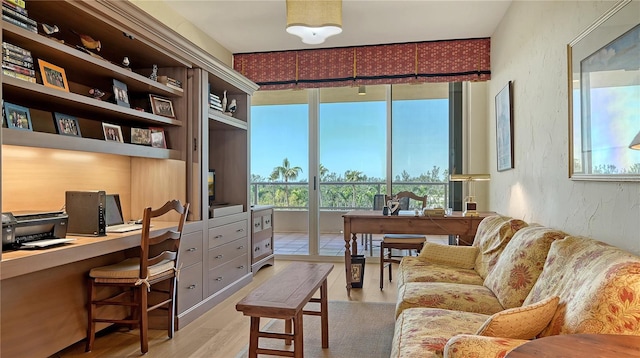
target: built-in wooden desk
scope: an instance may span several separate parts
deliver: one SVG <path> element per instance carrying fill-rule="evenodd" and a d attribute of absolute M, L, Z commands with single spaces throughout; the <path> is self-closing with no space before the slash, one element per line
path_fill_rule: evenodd
<path fill-rule="evenodd" d="M 342 216 L 344 220 L 345 262 L 346 288 L 350 293 L 351 285 L 351 255 L 357 255 L 357 234 L 369 233 L 374 234 L 388 234 L 386 233 L 437 235 L 459 235 L 459 245 L 472 245 L 478 225 L 485 217 L 496 214 L 492 212 L 482 212 L 476 217 L 464 217 L 461 212 L 455 212 L 449 216 L 423 216 L 403 215 L 385 216 L 379 211 L 351 211 Z M 349 242 L 353 240 L 353 245 Z"/>
<path fill-rule="evenodd" d="M 47 357 L 85 338 L 87 321 L 86 312 L 86 279 L 88 271 L 94 267 L 111 264 L 122 260 L 125 256 L 125 250 L 139 246 L 141 229 L 127 233 L 95 237 L 67 236 L 76 240 L 64 245 L 41 250 L 22 250 L 2 252 L 2 260 L 0 264 L 1 306 L 1 318 L 2 332 L 0 343 L 0 357 Z M 176 223 L 160 222 L 153 222 L 152 232 L 174 227 Z"/>

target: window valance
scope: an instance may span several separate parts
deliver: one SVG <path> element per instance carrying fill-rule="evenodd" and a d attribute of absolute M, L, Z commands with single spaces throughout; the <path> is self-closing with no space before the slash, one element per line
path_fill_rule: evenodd
<path fill-rule="evenodd" d="M 474 39 L 451 40 L 323 49 L 234 54 L 234 69 L 259 85 L 261 90 L 299 88 L 337 87 L 374 84 L 475 81 L 490 80 L 490 38 Z"/>

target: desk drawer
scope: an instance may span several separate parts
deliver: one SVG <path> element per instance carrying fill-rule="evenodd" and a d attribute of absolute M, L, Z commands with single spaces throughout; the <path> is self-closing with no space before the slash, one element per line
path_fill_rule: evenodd
<path fill-rule="evenodd" d="M 195 232 L 183 235 L 180 245 L 180 256 L 181 264 L 184 268 L 192 265 L 198 262 L 202 262 L 202 250 L 203 248 L 202 231 Z"/>
<path fill-rule="evenodd" d="M 228 243 L 239 238 L 247 236 L 247 220 L 243 220 L 236 222 L 209 229 L 209 248 L 214 248 L 221 245 Z"/>
<path fill-rule="evenodd" d="M 251 230 L 255 233 L 258 232 L 262 230 L 262 217 L 258 216 L 259 217 L 253 217 L 253 230 Z"/>
<path fill-rule="evenodd" d="M 209 250 L 208 257 L 208 268 L 211 269 L 230 261 L 243 254 L 247 254 L 247 238 L 245 237 L 220 246 L 214 249 Z"/>
<path fill-rule="evenodd" d="M 202 276 L 203 273 L 202 264 L 201 262 L 181 270 L 179 276 L 177 295 L 177 307 L 178 313 L 181 313 L 198 303 L 203 299 Z"/>
<path fill-rule="evenodd" d="M 268 229 L 272 227 L 272 215 L 270 214 L 266 215 L 263 215 L 262 218 L 262 229 L 264 230 Z"/>
<path fill-rule="evenodd" d="M 269 255 L 273 253 L 272 242 L 271 238 L 266 238 L 268 239 L 261 240 L 253 244 L 252 252 L 253 262 L 257 261 L 261 258 Z"/>
<path fill-rule="evenodd" d="M 213 269 L 209 270 L 209 295 L 213 294 L 219 291 L 245 275 L 248 274 L 250 266 L 247 263 L 248 261 L 247 254 L 240 256 L 229 262 Z"/>

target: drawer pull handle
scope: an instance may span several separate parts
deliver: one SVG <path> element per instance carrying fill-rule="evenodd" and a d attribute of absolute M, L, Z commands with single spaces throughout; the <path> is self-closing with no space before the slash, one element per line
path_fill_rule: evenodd
<path fill-rule="evenodd" d="M 223 258 L 223 254 L 220 254 L 214 257 L 215 259 L 219 259 Z"/>
<path fill-rule="evenodd" d="M 260 225 L 260 223 L 256 223 L 255 222 L 254 227 L 259 227 Z"/>
<path fill-rule="evenodd" d="M 271 243 L 267 243 L 265 246 L 266 248 L 267 246 L 267 248 L 271 246 Z"/>
<path fill-rule="evenodd" d="M 223 235 L 219 234 L 221 235 L 218 235 L 214 236 L 214 239 L 218 239 L 223 237 Z"/>
<path fill-rule="evenodd" d="M 255 251 L 259 251 L 260 249 L 260 247 L 257 247 L 253 250 Z"/>
<path fill-rule="evenodd" d="M 193 252 L 197 251 L 197 248 L 193 247 L 186 250 L 188 252 Z"/>
<path fill-rule="evenodd" d="M 243 265 L 239 266 L 236 268 L 240 269 L 244 269 L 246 267 Z"/>
<path fill-rule="evenodd" d="M 242 245 L 237 248 L 239 250 L 244 249 L 244 245 Z"/>
<path fill-rule="evenodd" d="M 236 232 L 243 232 L 244 230 L 242 227 L 241 229 L 237 229 Z"/>
<path fill-rule="evenodd" d="M 222 281 L 223 279 L 223 277 L 218 277 L 214 280 L 218 281 Z"/>
<path fill-rule="evenodd" d="M 265 220 L 265 223 L 269 224 L 270 222 L 270 220 Z"/>
<path fill-rule="evenodd" d="M 196 285 L 194 284 L 190 285 L 186 288 L 190 290 L 191 290 L 196 288 Z"/>

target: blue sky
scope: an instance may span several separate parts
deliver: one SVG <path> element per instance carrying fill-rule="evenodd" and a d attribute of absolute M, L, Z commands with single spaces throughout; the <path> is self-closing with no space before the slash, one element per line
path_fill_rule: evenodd
<path fill-rule="evenodd" d="M 320 162 L 331 172 L 344 175 L 346 170 L 359 170 L 369 177 L 385 178 L 386 146 L 386 105 L 384 101 L 348 103 L 324 103 L 320 105 Z M 394 176 L 404 169 L 413 177 L 430 170 L 434 166 L 439 166 L 443 172 L 448 166 L 448 100 L 406 100 L 393 102 L 393 170 Z M 308 177 L 308 105 L 286 105 L 256 106 L 252 107 L 251 150 L 251 173 L 268 177 L 276 166 L 282 165 L 282 159 L 288 158 L 292 166 L 299 166 L 304 170 L 299 180 Z"/>

